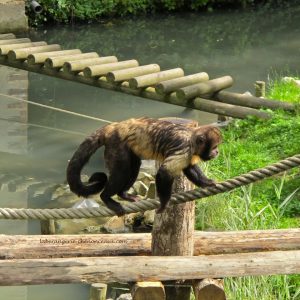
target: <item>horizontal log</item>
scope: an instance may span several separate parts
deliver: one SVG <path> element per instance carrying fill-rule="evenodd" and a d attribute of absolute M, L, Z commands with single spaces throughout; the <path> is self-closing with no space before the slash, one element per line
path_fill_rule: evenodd
<path fill-rule="evenodd" d="M 9 51 L 13 50 L 14 49 L 20 49 L 26 47 L 35 47 L 47 45 L 47 43 L 45 42 L 28 42 L 30 43 L 13 44 L 8 45 L 4 45 L 0 46 L 0 55 L 7 55 Z"/>
<path fill-rule="evenodd" d="M 162 81 L 168 80 L 184 76 L 184 72 L 183 69 L 179 68 L 175 68 L 175 69 L 168 70 L 141 76 L 135 77 L 129 80 L 129 84 L 130 88 L 140 88 L 148 86 L 152 86 Z"/>
<path fill-rule="evenodd" d="M 248 116 L 255 116 L 262 119 L 267 119 L 271 118 L 271 114 L 251 108 L 234 105 L 223 103 L 218 102 L 201 98 L 197 97 L 197 98 L 193 99 L 193 104 L 186 103 L 188 107 L 189 106 L 195 106 L 200 110 L 220 115 L 230 116 L 235 118 L 239 118 L 242 119 L 247 117 Z"/>
<path fill-rule="evenodd" d="M 143 234 L 108 234 L 84 235 L 0 235 L 0 259 L 40 258 L 63 257 L 96 256 L 138 255 L 151 255 L 151 234 L 141 233 Z M 194 236 L 194 255 L 207 254 L 205 255 L 218 254 L 224 254 L 245 252 L 266 251 L 300 250 L 300 229 L 281 229 L 279 230 L 263 230 L 241 231 L 213 232 L 195 231 Z"/>
<path fill-rule="evenodd" d="M 233 83 L 233 80 L 231 76 L 224 76 L 222 77 L 210 80 L 206 82 L 199 83 L 181 88 L 176 92 L 176 95 L 179 100 L 186 100 L 194 98 L 198 96 L 208 95 L 212 95 L 214 93 L 223 89 L 231 87 Z"/>
<path fill-rule="evenodd" d="M 88 78 L 97 77 L 99 77 L 107 74 L 108 72 L 116 70 L 125 69 L 135 67 L 137 67 L 139 64 L 137 60 L 125 60 L 127 61 L 122 61 L 114 63 L 111 63 L 103 65 L 97 65 L 86 67 L 83 71 L 84 76 Z"/>
<path fill-rule="evenodd" d="M 8 33 L 6 34 L 0 34 L 0 40 L 10 39 L 14 39 L 17 37 L 12 33 Z"/>
<path fill-rule="evenodd" d="M 165 81 L 160 83 L 155 86 L 155 89 L 158 94 L 163 95 L 168 94 L 180 88 L 184 87 L 198 83 L 209 80 L 209 78 L 208 74 L 204 72 L 199 72 L 201 73 L 198 73 L 182 77 Z"/>
<path fill-rule="evenodd" d="M 236 93 L 225 91 L 220 91 L 214 95 L 214 99 L 223 103 L 242 106 L 247 107 L 259 109 L 262 108 L 268 108 L 273 110 L 278 109 L 282 109 L 290 111 L 296 110 L 293 104 L 277 100 L 260 98 L 249 95 Z"/>
<path fill-rule="evenodd" d="M 62 67 L 64 63 L 68 61 L 72 61 L 90 58 L 97 58 L 100 56 L 95 52 L 88 52 L 90 53 L 85 53 L 69 55 L 65 55 L 57 57 L 50 57 L 46 59 L 45 63 L 45 67 L 47 68 L 54 69 L 58 69 Z"/>
<path fill-rule="evenodd" d="M 0 45 L 16 44 L 23 43 L 27 43 L 32 41 L 28 38 L 21 38 L 19 39 L 11 39 L 1 40 L 0 38 Z"/>
<path fill-rule="evenodd" d="M 82 50 L 78 49 L 70 49 L 72 50 L 67 50 L 55 51 L 39 53 L 30 54 L 27 59 L 29 65 L 36 64 L 43 64 L 46 60 L 47 58 L 52 57 L 50 58 L 55 57 L 67 55 L 80 54 Z"/>
<path fill-rule="evenodd" d="M 68 73 L 71 72 L 79 72 L 85 70 L 83 69 L 89 66 L 105 64 L 112 63 L 114 63 L 118 61 L 117 57 L 113 56 L 109 56 L 105 57 L 93 58 L 81 59 L 83 60 L 65 62 L 63 66 L 63 71 Z"/>
<path fill-rule="evenodd" d="M 294 250 L 292 251 L 278 251 L 232 254 L 190 257 L 170 256 L 145 256 L 119 257 L 109 257 L 93 258 L 89 257 L 79 258 L 26 259 L 14 260 L 4 260 L 0 261 L 0 286 L 12 285 L 48 284 L 65 283 L 81 283 L 114 282 L 156 281 L 175 280 L 181 280 L 211 278 L 265 275 L 290 274 L 300 274 L 300 250 Z"/>
<path fill-rule="evenodd" d="M 23 60 L 27 59 L 27 56 L 33 53 L 37 53 L 53 51 L 60 50 L 61 48 L 62 47 L 58 44 L 51 44 L 53 45 L 48 45 L 42 46 L 32 47 L 17 49 L 13 49 L 8 52 L 8 59 L 11 60 Z"/>
<path fill-rule="evenodd" d="M 161 70 L 160 69 L 159 65 L 155 64 L 148 64 L 150 65 L 139 66 L 137 67 L 120 70 L 112 71 L 108 72 L 106 76 L 108 81 L 113 83 L 116 82 L 127 80 L 131 79 L 131 78 L 143 75 L 159 72 Z"/>

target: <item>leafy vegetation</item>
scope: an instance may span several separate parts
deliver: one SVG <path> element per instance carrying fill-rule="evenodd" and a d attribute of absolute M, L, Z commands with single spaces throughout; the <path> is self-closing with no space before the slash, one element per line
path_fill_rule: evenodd
<path fill-rule="evenodd" d="M 300 227 L 300 172 L 298 167 L 282 175 L 278 176 L 223 194 L 212 197 L 203 201 L 198 201 L 196 225 L 197 229 L 206 230 L 235 230 L 268 229 Z M 300 113 L 286 113 L 281 111 L 275 112 L 272 119 L 264 121 L 253 118 L 245 120 L 237 120 L 224 130 L 224 143 L 221 149 L 220 157 L 210 163 L 209 176 L 224 180 L 288 157 L 300 153 Z M 226 279 L 225 284 L 228 299 L 259 299 L 263 300 L 288 299 L 300 299 L 300 275 L 296 276 L 269 276 Z M 300 104 L 300 89 L 291 83 L 275 80 L 271 85 L 268 96 L 283 100 L 290 101 L 296 104 Z"/>
<path fill-rule="evenodd" d="M 129 15 L 136 15 L 157 12 L 172 12 L 181 10 L 197 11 L 205 9 L 211 11 L 217 7 L 244 7 L 258 3 L 269 3 L 288 2 L 273 0 L 265 1 L 243 0 L 234 1 L 234 0 L 227 1 L 223 0 L 164 0 L 160 1 L 142 0 L 96 0 L 92 1 L 78 0 L 40 0 L 39 2 L 43 8 L 42 14 L 38 15 L 34 15 L 28 4 L 27 11 L 32 24 L 39 24 L 53 21 L 65 23 L 76 20 L 83 21 L 95 21 L 105 17 L 115 17 Z"/>

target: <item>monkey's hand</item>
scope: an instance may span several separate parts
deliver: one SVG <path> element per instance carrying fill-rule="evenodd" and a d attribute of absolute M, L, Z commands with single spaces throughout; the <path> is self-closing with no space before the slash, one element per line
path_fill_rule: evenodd
<path fill-rule="evenodd" d="M 208 178 L 203 179 L 205 178 L 202 178 L 201 181 L 200 181 L 198 186 L 202 188 L 210 187 L 214 187 L 218 184 L 213 180 Z"/>

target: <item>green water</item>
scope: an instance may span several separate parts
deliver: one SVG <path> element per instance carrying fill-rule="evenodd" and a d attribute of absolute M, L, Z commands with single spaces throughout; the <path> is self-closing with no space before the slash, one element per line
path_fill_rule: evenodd
<path fill-rule="evenodd" d="M 205 71 L 213 78 L 229 74 L 236 80 L 232 90 L 240 92 L 248 91 L 253 92 L 253 83 L 257 80 L 265 80 L 277 73 L 284 75 L 299 71 L 300 43 L 300 6 L 291 8 L 274 10 L 260 10 L 252 12 L 219 12 L 208 14 L 187 14 L 116 20 L 100 24 L 57 26 L 32 31 L 28 34 L 34 40 L 44 40 L 49 43 L 59 43 L 66 49 L 79 48 L 86 52 L 96 51 L 103 56 L 115 55 L 121 60 L 136 58 L 141 64 L 158 63 L 162 69 L 182 67 L 187 74 Z M 64 182 L 66 163 L 84 136 L 105 123 L 102 123 L 30 105 L 11 105 L 17 103 L 0 94 L 0 185 L 0 207 L 42 207 L 48 201 L 47 197 L 33 198 L 33 193 L 43 192 L 45 183 L 55 184 Z M 142 116 L 158 117 L 175 116 L 195 119 L 202 124 L 215 122 L 216 116 L 175 106 L 82 85 L 36 74 L 30 74 L 0 66 L 0 93 L 24 97 L 36 102 L 113 121 Z M 0 300 L 9 299 L 74 299 L 79 300 L 88 298 L 88 287 L 79 285 L 53 285 L 49 286 L 8 287 L 0 288 Z M 13 234 L 40 234 L 40 224 L 36 221 L 0 221 L 0 233 Z M 31 188 L 22 188 L 17 192 L 9 191 L 8 184 L 22 185 L 29 177 L 36 185 Z M 103 168 L 103 162 L 98 154 L 91 160 L 89 168 Z M 43 129 L 30 124 L 48 127 Z"/>

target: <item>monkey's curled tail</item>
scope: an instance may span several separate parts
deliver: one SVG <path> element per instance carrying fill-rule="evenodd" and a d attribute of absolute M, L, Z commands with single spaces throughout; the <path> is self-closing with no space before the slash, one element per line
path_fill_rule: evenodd
<path fill-rule="evenodd" d="M 79 196 L 86 197 L 90 195 L 99 193 L 103 188 L 107 180 L 107 176 L 103 173 L 96 173 L 92 175 L 87 184 L 83 184 L 81 180 L 81 171 L 86 163 L 88 162 L 91 156 L 95 153 L 97 149 L 104 145 L 104 127 L 95 133 L 84 140 L 80 145 L 73 155 L 67 167 L 67 181 L 70 187 L 70 190 Z"/>

